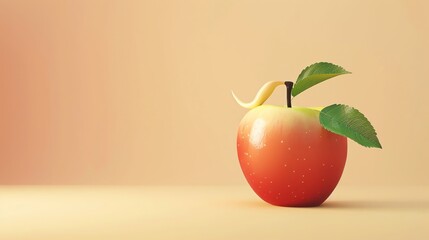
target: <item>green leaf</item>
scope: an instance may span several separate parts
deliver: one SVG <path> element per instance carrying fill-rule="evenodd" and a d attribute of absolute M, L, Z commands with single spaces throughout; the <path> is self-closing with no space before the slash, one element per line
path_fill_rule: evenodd
<path fill-rule="evenodd" d="M 346 105 L 338 104 L 334 104 L 327 107 L 323 108 L 320 114 L 320 122 L 323 127 L 328 130 L 332 132 L 349 138 L 366 147 L 382 148 L 374 128 L 365 116 L 356 109 L 353 108 Z"/>
<path fill-rule="evenodd" d="M 309 88 L 313 86 L 326 80 L 339 75 L 352 73 L 339 66 L 335 65 L 331 63 L 324 62 L 320 62 L 314 64 L 307 67 L 300 73 L 292 90 L 292 96 L 294 97 Z"/>

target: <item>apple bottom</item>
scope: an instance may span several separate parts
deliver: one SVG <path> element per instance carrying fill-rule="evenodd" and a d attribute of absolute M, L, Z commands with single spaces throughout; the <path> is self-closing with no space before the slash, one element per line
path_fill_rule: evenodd
<path fill-rule="evenodd" d="M 319 123 L 318 111 L 312 110 L 301 111 L 297 110 L 287 111 L 287 115 L 283 114 L 284 110 L 277 112 L 271 109 L 269 113 L 260 108 L 258 111 L 250 112 L 245 117 L 240 125 L 237 137 L 237 150 L 241 168 L 247 181 L 256 194 L 265 201 L 275 206 L 300 207 L 311 207 L 321 205 L 331 194 L 339 182 L 345 165 L 347 153 L 347 138 L 325 130 Z"/>
<path fill-rule="evenodd" d="M 303 146 L 292 145 L 291 150 L 280 146 L 263 149 L 248 149 L 242 153 L 240 164 L 247 181 L 257 195 L 268 203 L 279 206 L 300 207 L 309 207 L 321 205 L 330 195 L 337 185 L 341 177 L 345 164 L 347 144 L 347 139 L 338 135 L 336 146 L 327 148 L 326 144 L 311 144 L 314 153 L 309 153 L 307 145 Z M 307 151 L 304 157 L 297 153 Z M 292 152 L 292 149 L 297 149 L 297 152 Z"/>

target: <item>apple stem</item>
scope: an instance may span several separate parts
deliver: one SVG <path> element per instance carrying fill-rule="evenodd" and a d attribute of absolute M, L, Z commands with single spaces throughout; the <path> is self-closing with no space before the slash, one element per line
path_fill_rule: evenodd
<path fill-rule="evenodd" d="M 284 84 L 285 84 L 287 89 L 285 90 L 287 90 L 286 95 L 287 107 L 290 108 L 292 107 L 291 100 L 291 93 L 293 85 L 293 82 L 289 81 L 285 81 Z"/>

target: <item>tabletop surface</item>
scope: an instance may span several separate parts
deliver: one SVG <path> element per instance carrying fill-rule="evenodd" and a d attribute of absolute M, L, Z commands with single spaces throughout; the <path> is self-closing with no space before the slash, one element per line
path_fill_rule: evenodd
<path fill-rule="evenodd" d="M 0 186 L 0 239 L 162 239 L 429 239 L 429 186 L 370 187 L 339 186 L 331 196 L 322 206 L 313 208 L 289 208 L 272 206 L 259 199 L 248 186 Z"/>

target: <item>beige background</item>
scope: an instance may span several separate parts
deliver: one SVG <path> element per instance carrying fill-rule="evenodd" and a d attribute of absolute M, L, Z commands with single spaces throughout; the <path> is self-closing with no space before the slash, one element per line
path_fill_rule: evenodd
<path fill-rule="evenodd" d="M 227 239 L 268 239 L 273 240 L 292 239 L 307 240 L 320 239 L 375 240 L 384 239 L 401 240 L 406 239 L 425 240 L 429 239 L 429 231 L 427 221 L 429 217 L 429 186 L 409 186 L 405 187 L 391 186 L 350 186 L 338 188 L 323 206 L 312 208 L 299 208 L 275 207 L 264 202 L 246 186 L 73 186 L 0 186 L 0 221 L 2 228 L 0 232 L 0 239 L 36 240 L 53 239 L 115 240 L 120 239 L 134 240 L 149 239 L 206 239 L 210 240 Z"/>
<path fill-rule="evenodd" d="M 427 15 L 429 4 L 425 1 L 406 0 L 386 1 L 213 1 L 21 1 L 0 1 L 0 149 L 0 181 L 4 184 L 62 184 L 73 183 L 96 184 L 244 184 L 235 151 L 235 136 L 239 121 L 247 111 L 235 103 L 229 91 L 233 89 L 242 99 L 251 99 L 262 84 L 271 80 L 295 79 L 303 67 L 318 61 L 329 61 L 343 66 L 354 74 L 336 78 L 315 87 L 296 98 L 293 104 L 303 106 L 323 106 L 333 103 L 346 103 L 361 110 L 375 126 L 384 150 L 367 149 L 349 141 L 349 156 L 341 185 L 429 184 L 427 141 L 429 116 L 426 71 L 428 67 L 429 19 Z M 277 90 L 268 103 L 283 104 L 284 90 Z"/>

